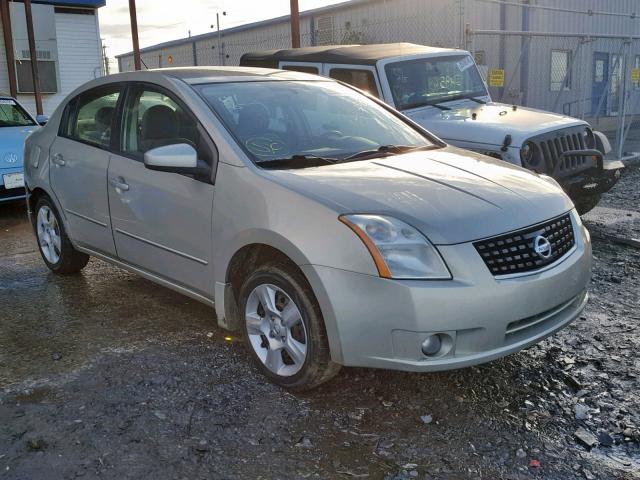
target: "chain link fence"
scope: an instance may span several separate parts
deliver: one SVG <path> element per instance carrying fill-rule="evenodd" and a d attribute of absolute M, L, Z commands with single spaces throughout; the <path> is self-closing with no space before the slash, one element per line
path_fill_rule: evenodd
<path fill-rule="evenodd" d="M 637 120 L 637 115 L 640 111 L 640 38 L 607 35 L 595 36 L 541 32 L 468 31 L 467 38 L 467 47 L 474 55 L 494 100 L 505 103 L 521 105 L 584 119 L 597 129 L 604 132 L 614 148 L 614 154 L 619 158 L 640 150 L 640 124 Z"/>
<path fill-rule="evenodd" d="M 381 0 L 367 2 L 359 1 L 337 8 L 329 8 L 301 18 L 301 46 L 403 42 L 467 49 L 473 53 L 495 101 L 531 107 L 584 119 L 606 134 L 614 149 L 612 156 L 620 157 L 640 150 L 640 37 L 629 36 L 637 31 L 640 20 L 636 15 L 619 12 L 632 3 L 592 0 L 602 9 L 584 10 L 581 5 L 569 0 L 404 0 Z M 200 65 L 238 65 L 242 54 L 252 51 L 291 48 L 289 20 L 282 18 L 187 39 L 147 51 L 141 57 L 147 68 Z M 121 70 L 132 70 L 132 56 L 120 58 Z"/>

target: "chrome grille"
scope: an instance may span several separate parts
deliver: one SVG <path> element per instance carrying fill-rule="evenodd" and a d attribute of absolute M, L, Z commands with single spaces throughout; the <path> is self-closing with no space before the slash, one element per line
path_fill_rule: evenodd
<path fill-rule="evenodd" d="M 572 222 L 569 213 L 562 216 L 521 230 L 475 242 L 474 246 L 491 272 L 495 276 L 508 275 L 535 271 L 552 264 L 569 252 L 575 246 L 575 240 Z M 534 243 L 539 236 L 546 238 L 550 244 L 551 248 L 550 254 L 547 258 L 536 252 Z"/>

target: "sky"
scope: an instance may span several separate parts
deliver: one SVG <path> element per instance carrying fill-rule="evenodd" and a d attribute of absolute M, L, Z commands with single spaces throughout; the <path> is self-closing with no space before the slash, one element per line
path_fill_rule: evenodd
<path fill-rule="evenodd" d="M 167 0 L 136 0 L 140 44 L 141 48 L 167 41 L 187 37 L 190 31 L 194 35 L 212 31 L 211 26 L 216 24 L 216 12 L 226 12 L 226 16 L 220 15 L 221 29 L 288 14 L 290 6 L 289 0 L 181 0 L 176 2 Z M 100 29 L 103 42 L 107 47 L 107 54 L 112 62 L 112 71 L 117 70 L 113 56 L 132 51 L 129 17 L 128 0 L 106 0 L 106 6 L 99 9 Z M 339 3 L 344 0 L 299 0 L 299 7 L 301 11 L 335 3 Z"/>

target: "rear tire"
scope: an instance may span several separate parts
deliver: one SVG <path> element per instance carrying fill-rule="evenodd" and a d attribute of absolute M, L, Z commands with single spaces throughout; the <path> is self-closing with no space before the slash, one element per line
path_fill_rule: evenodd
<path fill-rule="evenodd" d="M 575 205 L 579 215 L 583 215 L 594 209 L 601 199 L 602 195 L 600 194 L 594 194 L 586 196 L 580 198 L 575 201 Z"/>
<path fill-rule="evenodd" d="M 43 196 L 37 201 L 35 211 L 35 227 L 39 250 L 42 257 L 45 263 L 50 270 L 57 274 L 70 274 L 77 273 L 85 267 L 89 260 L 89 256 L 76 250 L 71 243 L 64 229 L 64 226 L 56 208 L 53 203 L 47 196 Z"/>
<path fill-rule="evenodd" d="M 321 312 L 314 294 L 303 275 L 295 268 L 283 262 L 276 262 L 261 266 L 245 280 L 240 290 L 239 303 L 246 345 L 261 372 L 275 383 L 286 388 L 299 391 L 312 389 L 334 377 L 340 369 L 339 365 L 331 361 L 327 337 Z"/>

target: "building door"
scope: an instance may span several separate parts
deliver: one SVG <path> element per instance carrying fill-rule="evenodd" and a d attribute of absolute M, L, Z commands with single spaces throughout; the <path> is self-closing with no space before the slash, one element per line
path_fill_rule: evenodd
<path fill-rule="evenodd" d="M 622 73 L 624 70 L 624 58 L 617 54 L 612 54 L 610 61 L 611 78 L 609 88 L 609 104 L 608 115 L 617 115 L 619 111 L 621 96 L 623 88 L 622 87 L 622 82 L 624 81 Z"/>
<path fill-rule="evenodd" d="M 607 86 L 609 75 L 609 54 L 605 52 L 594 52 L 593 60 L 592 81 L 592 107 L 591 111 L 592 115 L 605 115 L 607 111 Z"/>

